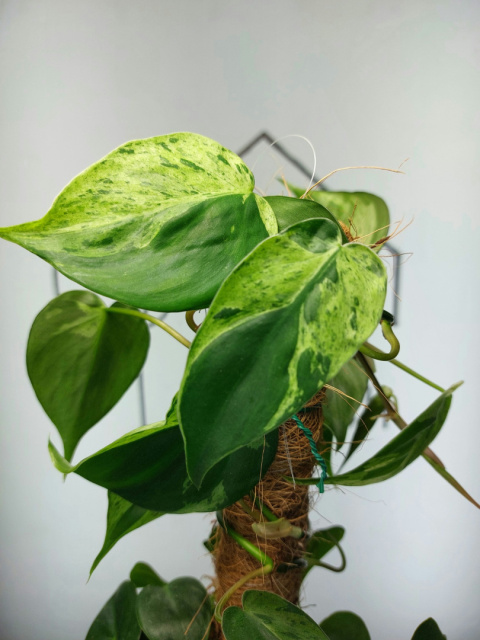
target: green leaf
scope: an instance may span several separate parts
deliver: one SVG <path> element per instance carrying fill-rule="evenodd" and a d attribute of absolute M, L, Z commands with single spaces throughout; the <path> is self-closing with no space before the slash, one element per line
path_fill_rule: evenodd
<path fill-rule="evenodd" d="M 143 319 L 111 312 L 96 295 L 85 291 L 69 291 L 52 300 L 36 317 L 30 332 L 27 348 L 27 368 L 32 385 L 43 408 L 58 430 L 63 440 L 66 458 L 70 460 L 81 437 L 115 405 L 138 375 L 144 363 L 149 348 L 149 332 Z"/>
<path fill-rule="evenodd" d="M 266 591 L 249 590 L 244 592 L 242 599 L 243 609 L 235 606 L 228 607 L 223 614 L 222 627 L 226 640 L 296 640 L 330 640 L 327 636 L 312 619 L 299 608 L 277 595 Z"/>
<path fill-rule="evenodd" d="M 347 486 L 360 486 L 384 481 L 396 475 L 417 458 L 434 439 L 445 422 L 452 400 L 451 396 L 456 386 L 454 386 L 443 393 L 419 416 L 407 427 L 396 436 L 373 457 L 351 471 L 337 476 L 330 477 L 325 480 L 325 484 L 335 484 Z M 318 482 L 318 479 L 308 479 L 304 481 L 297 479 L 298 484 L 309 484 Z"/>
<path fill-rule="evenodd" d="M 348 611 L 340 611 L 333 614 L 320 623 L 320 626 L 328 636 L 330 640 L 371 640 L 370 635 L 364 622 L 358 615 Z"/>
<path fill-rule="evenodd" d="M 352 359 L 346 363 L 334 377 L 328 381 L 329 386 L 334 387 L 337 391 L 327 388 L 326 393 L 326 400 L 323 406 L 323 411 L 324 421 L 336 437 L 337 441 L 340 445 L 345 442 L 346 434 L 347 430 L 359 408 L 366 391 L 368 384 L 368 377 L 355 360 Z"/>
<path fill-rule="evenodd" d="M 263 477 L 275 456 L 277 444 L 277 432 L 265 438 L 261 437 L 256 442 L 237 451 L 211 469 L 199 491 L 188 477 L 185 462 L 184 445 L 177 418 L 175 400 L 165 421 L 133 430 L 113 443 L 74 466 L 69 465 L 50 442 L 49 447 L 54 465 L 63 473 L 74 472 L 92 482 L 106 488 L 132 503 L 149 510 L 168 513 L 210 512 L 230 505 L 248 493 Z"/>
<path fill-rule="evenodd" d="M 140 625 L 149 640 L 202 640 L 207 637 L 213 611 L 212 603 L 203 585 L 193 578 L 185 577 L 174 580 L 163 586 L 147 585 L 137 597 L 137 614 Z"/>
<path fill-rule="evenodd" d="M 104 542 L 102 548 L 96 557 L 90 570 L 90 576 L 101 561 L 121 538 L 132 531 L 162 516 L 162 512 L 148 510 L 133 504 L 122 498 L 118 495 L 109 491 L 108 498 L 107 527 Z"/>
<path fill-rule="evenodd" d="M 142 588 L 148 585 L 153 585 L 162 587 L 167 584 L 148 564 L 139 561 L 133 568 L 130 574 L 130 579 L 137 588 Z"/>
<path fill-rule="evenodd" d="M 362 192 L 337 192 L 318 190 L 309 192 L 309 197 L 326 208 L 339 220 L 348 226 L 352 235 L 364 244 L 371 245 L 386 237 L 389 231 L 390 217 L 388 208 L 384 200 L 373 194 Z"/>
<path fill-rule="evenodd" d="M 329 551 L 338 546 L 344 535 L 345 529 L 339 526 L 334 526 L 313 532 L 308 542 L 306 552 L 306 559 L 311 558 L 317 560 L 319 560 L 325 556 Z M 305 575 L 313 568 L 313 564 L 305 570 Z"/>
<path fill-rule="evenodd" d="M 181 427 L 185 437 L 188 473 L 198 487 L 209 469 L 226 455 L 268 433 L 301 408 L 352 356 L 377 326 L 382 312 L 386 289 L 385 267 L 371 250 L 360 244 L 342 245 L 339 227 L 327 219 L 311 219 L 293 226 L 277 236 L 266 240 L 244 259 L 223 284 L 193 342 L 180 392 L 179 409 Z"/>
<path fill-rule="evenodd" d="M 282 231 L 292 225 L 305 220 L 313 218 L 326 218 L 336 223 L 339 227 L 344 242 L 348 241 L 335 216 L 324 207 L 310 200 L 299 200 L 301 199 L 282 196 L 267 196 L 265 199 L 271 207 L 275 215 L 278 225 L 279 231 Z"/>
<path fill-rule="evenodd" d="M 104 606 L 92 624 L 86 636 L 86 640 L 139 640 L 141 631 L 136 616 L 136 593 L 135 588 L 132 582 L 127 581 L 122 583 L 115 593 Z"/>
<path fill-rule="evenodd" d="M 428 618 L 417 628 L 411 640 L 447 640 L 446 636 L 442 633 L 437 623 L 432 618 Z"/>
<path fill-rule="evenodd" d="M 66 276 L 92 290 L 133 306 L 151 310 L 174 311 L 207 307 L 221 283 L 237 263 L 263 239 L 277 231 L 275 216 L 264 199 L 252 193 L 255 179 L 239 157 L 213 140 L 191 133 L 176 133 L 126 143 L 76 177 L 60 194 L 45 217 L 38 221 L 0 229 L 0 236 L 16 243 L 43 258 Z"/>

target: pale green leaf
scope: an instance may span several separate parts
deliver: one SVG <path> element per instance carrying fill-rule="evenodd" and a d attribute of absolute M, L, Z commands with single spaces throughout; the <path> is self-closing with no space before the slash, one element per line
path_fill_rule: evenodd
<path fill-rule="evenodd" d="M 107 527 L 104 542 L 102 548 L 96 557 L 90 570 L 90 576 L 101 561 L 122 537 L 142 526 L 162 516 L 162 512 L 148 510 L 133 504 L 116 494 L 109 491 L 108 496 Z"/>
<path fill-rule="evenodd" d="M 76 177 L 60 194 L 45 217 L 38 221 L 0 229 L 0 236 L 18 244 L 44 259 L 69 278 L 94 291 L 139 308 L 168 311 L 202 308 L 208 306 L 220 284 L 238 262 L 262 240 L 277 230 L 275 217 L 266 201 L 253 193 L 254 182 L 252 174 L 240 158 L 213 140 L 191 133 L 176 133 L 126 143 Z"/>
<path fill-rule="evenodd" d="M 296 198 L 281 196 L 267 196 L 265 199 L 271 207 L 275 215 L 277 222 L 279 231 L 282 231 L 292 225 L 307 219 L 316 218 L 326 218 L 338 224 L 334 215 L 321 205 L 310 200 L 303 200 Z M 343 241 L 346 242 L 347 238 L 339 225 Z"/>
<path fill-rule="evenodd" d="M 368 248 L 359 244 L 342 245 L 340 232 L 337 225 L 327 219 L 311 219 L 293 226 L 279 235 L 264 241 L 236 268 L 223 284 L 193 342 L 180 392 L 179 409 L 181 427 L 185 437 L 189 475 L 198 486 L 209 469 L 226 455 L 268 433 L 301 408 L 351 357 L 374 330 L 381 316 L 386 290 L 386 273 L 381 260 Z"/>
<path fill-rule="evenodd" d="M 249 590 L 244 592 L 242 599 L 243 608 L 235 606 L 228 607 L 223 614 L 222 627 L 226 640 L 329 640 L 329 638 L 311 618 L 299 608 L 277 595 L 266 591 Z"/>
<path fill-rule="evenodd" d="M 27 348 L 27 368 L 32 385 L 41 404 L 61 435 L 64 445 L 66 458 L 70 460 L 81 437 L 105 415 L 115 405 L 138 375 L 144 363 L 149 348 L 149 333 L 144 320 L 128 315 L 111 313 L 98 296 L 89 292 L 77 290 L 64 293 L 53 300 L 38 314 L 31 328 Z"/>
<path fill-rule="evenodd" d="M 390 218 L 388 207 L 383 199 L 373 194 L 364 192 L 338 192 L 322 190 L 314 190 L 308 193 L 308 197 L 325 208 L 335 216 L 337 220 L 342 221 L 349 229 L 352 236 L 365 244 L 372 245 L 387 236 L 389 232 Z M 303 194 L 304 190 L 299 189 L 289 186 L 298 197 Z"/>

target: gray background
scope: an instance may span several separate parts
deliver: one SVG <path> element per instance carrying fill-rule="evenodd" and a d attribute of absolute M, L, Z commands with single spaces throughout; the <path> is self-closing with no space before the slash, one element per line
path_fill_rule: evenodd
<path fill-rule="evenodd" d="M 396 167 L 408 156 L 407 176 L 365 171 L 344 172 L 330 179 L 328 188 L 371 190 L 386 198 L 393 220 L 414 221 L 394 242 L 410 259 L 403 265 L 399 331 L 403 360 L 444 386 L 465 378 L 466 384 L 456 392 L 450 419 L 432 447 L 464 485 L 480 499 L 478 456 L 480 441 L 477 400 L 480 383 L 478 361 L 479 188 L 479 2 L 471 1 L 266 1 L 262 2 L 117 0 L 4 0 L 1 4 L 1 85 L 0 224 L 5 226 L 42 217 L 55 196 L 75 174 L 126 140 L 184 130 L 203 133 L 235 151 L 264 127 L 280 137 L 293 133 L 307 135 L 316 149 L 319 175 L 345 165 L 372 164 Z M 167 580 L 185 574 L 209 576 L 212 568 L 200 542 L 210 528 L 211 515 L 167 516 L 128 536 L 109 554 L 86 585 L 89 567 L 103 540 L 106 500 L 103 490 L 73 476 L 64 484 L 50 462 L 46 448 L 48 436 L 59 440 L 29 386 L 24 361 L 25 344 L 33 318 L 53 295 L 50 267 L 14 245 L 1 243 L 1 442 L 1 579 L 1 640 L 82 640 L 96 612 L 138 559 L 152 563 Z M 316 621 L 339 609 L 353 609 L 365 619 L 374 640 L 408 640 L 421 620 L 434 615 L 450 640 L 478 639 L 479 513 L 420 460 L 395 479 L 368 488 L 331 490 L 315 502 L 313 525 L 343 524 L 349 569 L 340 575 L 319 571 L 310 574 L 302 599 Z M 148 421 L 161 419 L 180 380 L 186 349 L 154 330 L 146 374 Z M 139 424 L 138 388 L 133 386 L 115 409 L 80 443 L 77 460 Z M 378 366 L 382 380 L 396 389 L 405 418 L 411 419 L 433 400 L 437 393 L 388 366 Z M 274 153 L 266 152 L 258 159 L 259 188 L 271 188 L 271 176 L 283 163 Z M 395 427 L 377 428 L 361 453 L 366 458 L 395 434 Z M 285 144 L 311 166 L 311 149 L 299 139 L 285 140 Z M 181 317 L 171 321 L 187 333 Z M 62 278 L 62 291 L 76 287 Z M 253 163 L 260 150 L 247 158 Z"/>

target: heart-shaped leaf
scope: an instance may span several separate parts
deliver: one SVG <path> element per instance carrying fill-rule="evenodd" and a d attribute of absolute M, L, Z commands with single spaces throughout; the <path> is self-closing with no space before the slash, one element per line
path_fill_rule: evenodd
<path fill-rule="evenodd" d="M 366 391 L 368 384 L 368 377 L 355 360 L 353 359 L 343 365 L 339 372 L 328 382 L 329 386 L 334 388 L 327 388 L 326 393 L 326 399 L 323 405 L 323 410 L 324 422 L 334 434 L 339 444 L 344 444 L 347 430 L 359 408 Z"/>
<path fill-rule="evenodd" d="M 162 587 L 167 584 L 148 564 L 139 561 L 133 568 L 130 574 L 130 579 L 137 588 L 142 588 L 148 585 L 153 585 Z"/>
<path fill-rule="evenodd" d="M 212 603 L 203 585 L 197 580 L 187 577 L 174 580 L 163 586 L 146 586 L 139 595 L 137 599 L 137 615 L 142 630 L 149 640 L 202 640 L 208 637 L 208 630 L 211 622 L 213 610 Z"/>
<path fill-rule="evenodd" d="M 175 400 L 165 421 L 136 429 L 74 466 L 69 464 L 50 442 L 49 447 L 54 465 L 63 473 L 74 472 L 92 482 L 108 489 L 132 503 L 153 511 L 171 513 L 210 512 L 229 506 L 249 492 L 263 477 L 275 456 L 277 444 L 277 433 L 270 434 L 266 439 L 262 437 L 254 443 L 237 451 L 217 464 L 208 474 L 200 490 L 196 488 L 188 477 L 186 470 L 183 439 L 178 424 Z"/>
<path fill-rule="evenodd" d="M 301 408 L 351 357 L 377 326 L 382 312 L 386 289 L 385 269 L 379 258 L 368 248 L 359 244 L 342 245 L 340 232 L 337 225 L 327 219 L 311 219 L 293 226 L 282 233 L 261 243 L 233 272 L 223 284 L 193 342 L 180 392 L 179 409 L 181 427 L 185 437 L 188 473 L 198 487 L 209 469 L 225 456 L 275 428 Z"/>
<path fill-rule="evenodd" d="M 445 422 L 451 403 L 453 391 L 459 386 L 455 385 L 443 393 L 419 416 L 407 427 L 396 436 L 374 456 L 354 469 L 338 476 L 332 476 L 326 479 L 324 483 L 348 486 L 360 486 L 384 481 L 396 475 L 415 460 L 434 439 Z M 319 479 L 296 479 L 298 484 L 315 484 Z"/>
<path fill-rule="evenodd" d="M 431 618 L 428 618 L 417 628 L 411 640 L 446 640 L 446 636 L 442 633 L 436 621 Z"/>
<path fill-rule="evenodd" d="M 390 217 L 388 207 L 383 199 L 373 194 L 364 192 L 339 192 L 320 190 L 309 191 L 308 197 L 325 208 L 334 215 L 336 219 L 341 221 L 349 227 L 351 234 L 361 242 L 371 245 L 386 237 L 389 231 Z M 299 198 L 305 190 L 289 185 L 290 190 Z"/>
<path fill-rule="evenodd" d="M 104 542 L 102 548 L 96 557 L 90 570 L 90 576 L 101 561 L 113 547 L 122 537 L 136 529 L 162 516 L 163 512 L 151 511 L 135 505 L 116 494 L 109 491 L 108 496 L 107 527 Z"/>
<path fill-rule="evenodd" d="M 265 199 L 271 207 L 275 215 L 278 225 L 279 231 L 282 231 L 292 225 L 305 220 L 313 218 L 326 218 L 338 224 L 337 220 L 334 215 L 321 205 L 311 200 L 303 200 L 296 198 L 281 196 L 267 196 Z M 343 241 L 346 242 L 347 238 L 339 226 Z"/>
<path fill-rule="evenodd" d="M 127 581 L 122 583 L 116 592 L 108 601 L 102 609 L 92 624 L 86 636 L 86 640 L 139 640 L 141 632 L 137 619 L 136 612 L 136 600 L 137 598 L 135 588 L 132 582 Z"/>
<path fill-rule="evenodd" d="M 223 614 L 222 627 L 226 640 L 293 640 L 330 640 L 327 636 L 311 618 L 300 609 L 286 600 L 275 594 L 265 591 L 248 590 L 244 592 L 242 599 L 243 608 L 232 606 L 227 608 Z"/>
<path fill-rule="evenodd" d="M 45 217 L 38 221 L 1 229 L 0 236 L 20 245 L 44 259 L 68 277 L 94 291 L 139 308 L 167 311 L 194 309 L 208 306 L 220 284 L 238 262 L 262 240 L 277 230 L 275 216 L 264 199 L 253 194 L 254 181 L 252 174 L 240 158 L 213 140 L 191 133 L 176 133 L 125 143 L 75 178 L 60 194 Z"/>
<path fill-rule="evenodd" d="M 357 615 L 348 611 L 340 611 L 333 614 L 321 622 L 320 626 L 328 636 L 330 640 L 372 640 L 366 626 L 362 619 Z"/>
<path fill-rule="evenodd" d="M 81 437 L 115 405 L 138 375 L 144 363 L 149 348 L 149 333 L 144 320 L 128 315 L 110 312 L 99 297 L 89 292 L 79 290 L 66 292 L 53 300 L 38 314 L 31 329 L 27 347 L 27 369 L 35 392 L 46 413 L 58 429 L 64 444 L 66 458 L 70 460 Z"/>

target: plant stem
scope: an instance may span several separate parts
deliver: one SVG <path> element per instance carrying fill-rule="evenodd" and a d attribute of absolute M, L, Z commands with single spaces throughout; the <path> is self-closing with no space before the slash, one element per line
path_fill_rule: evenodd
<path fill-rule="evenodd" d="M 268 566 L 263 566 L 245 575 L 231 587 L 225 593 L 219 601 L 215 609 L 215 618 L 220 624 L 222 620 L 222 611 L 226 604 L 233 594 L 247 582 L 252 579 L 270 574 L 273 570 L 273 566 L 267 565 Z"/>
<path fill-rule="evenodd" d="M 111 312 L 134 316 L 148 321 L 156 325 L 168 333 L 179 342 L 189 349 L 191 345 L 191 342 L 169 325 L 161 320 L 137 310 L 118 307 L 109 307 L 107 312 Z"/>
<path fill-rule="evenodd" d="M 400 350 L 400 344 L 391 327 L 391 325 L 387 320 L 382 320 L 381 325 L 383 335 L 390 345 L 390 353 L 384 353 L 369 343 L 367 342 L 360 347 L 359 351 L 364 354 L 374 359 L 386 361 L 392 361 L 398 354 Z"/>
<path fill-rule="evenodd" d="M 426 378 L 406 365 L 402 363 L 395 359 L 391 359 L 390 363 L 401 369 L 419 380 L 439 391 L 443 393 L 445 389 Z"/>
<path fill-rule="evenodd" d="M 340 566 L 336 567 L 328 563 L 325 563 L 319 560 L 307 558 L 307 562 L 310 567 L 317 566 L 322 567 L 331 571 L 338 572 L 342 572 L 346 567 L 346 557 L 344 552 L 341 546 L 337 542 L 336 546 L 341 556 L 342 562 Z"/>

